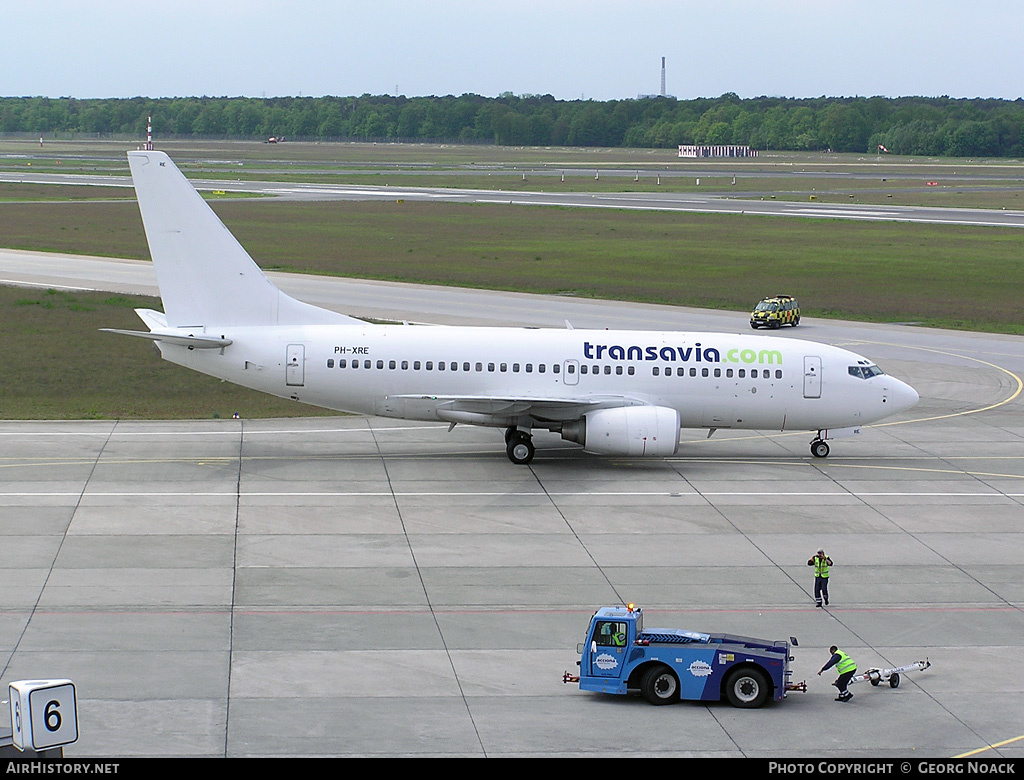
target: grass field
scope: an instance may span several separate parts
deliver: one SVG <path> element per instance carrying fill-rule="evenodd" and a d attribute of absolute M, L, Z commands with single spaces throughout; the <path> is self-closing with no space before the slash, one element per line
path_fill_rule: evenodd
<path fill-rule="evenodd" d="M 306 416 L 334 413 L 262 394 L 189 371 L 161 360 L 151 342 L 98 331 L 104 327 L 139 329 L 141 323 L 133 311 L 134 307 L 161 308 L 158 298 L 115 296 L 104 293 L 71 293 L 0 286 L 0 320 L 3 324 L 0 357 L 0 419 L 137 419 L 228 418 L 237 412 L 243 417 L 273 417 Z"/>
<path fill-rule="evenodd" d="M 216 202 L 214 209 L 264 268 L 352 277 L 511 290 L 745 310 L 765 294 L 784 291 L 799 297 L 807 314 L 879 321 L 912 321 L 930 325 L 1009 333 L 1023 333 L 1018 292 L 1024 288 L 1021 233 L 1016 229 L 833 220 L 806 220 L 763 217 L 481 205 L 377 202 L 327 202 L 305 203 L 253 200 Z M 6 247 L 145 259 L 149 255 L 134 202 L 0 204 L 0 234 Z"/>
<path fill-rule="evenodd" d="M 1021 231 L 1005 228 L 512 206 L 383 202 L 278 202 L 270 198 L 215 201 L 214 209 L 264 268 L 321 274 L 629 300 L 747 311 L 763 295 L 784 292 L 799 296 L 805 315 L 902 322 L 1007 333 L 1024 333 L 1019 300 L 1024 284 Z M 133 307 L 159 308 L 159 301 L 0 288 L 0 366 L 0 418 L 132 418 L 306 415 L 317 410 L 246 391 L 161 362 L 148 343 L 97 332 L 100 327 L 139 328 Z M 665 150 L 514 150 L 479 147 L 408 147 L 361 145 L 214 145 L 178 150 L 205 176 L 235 156 L 298 178 L 290 163 L 321 164 L 320 175 L 366 180 L 398 174 L 330 173 L 336 165 L 418 164 L 432 171 L 400 179 L 425 186 L 501 178 L 477 172 L 453 174 L 452 167 L 469 164 L 591 164 L 638 165 Z M 149 257 L 138 211 L 129 189 L 0 184 L 0 245 L 13 248 L 144 259 Z M 877 177 L 854 179 L 824 169 L 841 167 L 843 173 L 877 164 L 870 160 L 815 161 L 791 156 L 786 163 L 759 161 L 735 187 L 781 198 L 807 197 L 809 191 L 822 201 L 856 198 L 856 202 L 891 202 L 908 188 L 907 179 L 889 177 L 909 169 L 922 176 L 972 174 L 956 191 L 931 190 L 927 197 L 990 205 L 1017 196 L 1019 165 L 991 162 L 968 165 L 894 162 Z M 123 148 L 68 146 L 64 151 L 47 142 L 53 168 L 93 167 L 124 175 Z M 601 179 L 601 186 L 628 190 L 638 184 L 624 176 Z M 701 184 L 727 191 L 732 179 L 705 177 Z M 777 176 L 779 165 L 801 170 L 801 175 Z M 25 163 L 23 158 L 0 159 L 0 167 Z M 517 175 L 506 170 L 500 176 L 514 184 Z M 576 181 L 598 182 L 577 170 Z M 559 176 L 535 177 L 560 186 Z"/>

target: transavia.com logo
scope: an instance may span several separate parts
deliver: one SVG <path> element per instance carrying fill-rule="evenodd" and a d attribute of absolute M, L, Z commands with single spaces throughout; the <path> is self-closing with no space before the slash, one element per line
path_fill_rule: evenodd
<path fill-rule="evenodd" d="M 703 346 L 699 342 L 687 347 L 591 344 L 588 340 L 583 342 L 583 354 L 585 359 L 594 360 L 652 361 L 679 362 L 733 363 L 781 365 L 783 361 L 782 353 L 777 350 L 761 350 L 732 348 L 726 351 L 724 359 L 717 348 Z"/>

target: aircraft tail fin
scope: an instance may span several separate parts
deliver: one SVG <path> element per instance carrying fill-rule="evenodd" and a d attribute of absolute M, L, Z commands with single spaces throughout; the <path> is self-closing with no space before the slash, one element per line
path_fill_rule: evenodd
<path fill-rule="evenodd" d="M 166 317 L 166 326 L 172 328 L 263 325 L 350 324 L 361 322 L 350 317 L 301 302 L 286 295 L 273 285 L 208 205 L 165 153 L 153 151 L 128 151 L 128 159 Z"/>

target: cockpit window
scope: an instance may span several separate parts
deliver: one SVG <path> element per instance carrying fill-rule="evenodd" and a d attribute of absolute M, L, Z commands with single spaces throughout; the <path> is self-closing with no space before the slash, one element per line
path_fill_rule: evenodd
<path fill-rule="evenodd" d="M 875 376 L 882 375 L 885 373 L 877 366 L 873 365 L 857 365 L 855 366 L 849 366 L 848 371 L 851 376 L 864 379 L 869 379 Z"/>

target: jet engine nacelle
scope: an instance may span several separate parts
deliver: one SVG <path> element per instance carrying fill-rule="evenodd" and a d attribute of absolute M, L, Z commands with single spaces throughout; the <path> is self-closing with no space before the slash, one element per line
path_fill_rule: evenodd
<path fill-rule="evenodd" d="M 563 424 L 561 434 L 563 439 L 582 444 L 587 452 L 603 454 L 660 457 L 673 455 L 677 452 L 680 434 L 680 415 L 675 409 L 655 406 L 635 406 L 602 409 L 586 413 L 580 420 Z"/>

